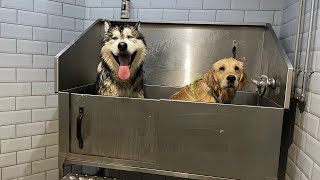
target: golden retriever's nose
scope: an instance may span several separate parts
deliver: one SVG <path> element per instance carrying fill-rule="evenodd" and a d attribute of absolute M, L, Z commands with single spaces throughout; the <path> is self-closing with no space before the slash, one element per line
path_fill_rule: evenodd
<path fill-rule="evenodd" d="M 127 49 L 127 44 L 123 42 L 120 42 L 118 45 L 118 49 L 121 51 L 126 51 Z"/>
<path fill-rule="evenodd" d="M 228 82 L 233 83 L 236 79 L 237 78 L 233 75 L 231 75 L 227 76 L 227 78 Z"/>

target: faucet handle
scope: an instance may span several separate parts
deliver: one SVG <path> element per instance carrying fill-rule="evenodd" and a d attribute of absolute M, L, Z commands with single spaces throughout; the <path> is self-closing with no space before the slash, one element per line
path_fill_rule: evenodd
<path fill-rule="evenodd" d="M 256 85 L 259 86 L 260 86 L 260 81 L 256 79 L 251 79 L 251 82 Z"/>
<path fill-rule="evenodd" d="M 251 82 L 255 84 L 257 86 L 258 90 L 258 92 L 257 90 L 259 96 L 263 96 L 265 94 L 267 87 L 271 87 L 273 90 L 276 86 L 276 80 L 273 78 L 269 78 L 269 77 L 265 75 L 261 75 L 260 79 L 259 80 L 255 79 L 251 79 Z"/>
<path fill-rule="evenodd" d="M 260 77 L 263 82 L 264 80 L 264 83 L 267 83 L 265 84 L 273 89 L 276 87 L 276 80 L 273 78 L 271 78 L 265 75 L 261 75 L 261 77 Z"/>

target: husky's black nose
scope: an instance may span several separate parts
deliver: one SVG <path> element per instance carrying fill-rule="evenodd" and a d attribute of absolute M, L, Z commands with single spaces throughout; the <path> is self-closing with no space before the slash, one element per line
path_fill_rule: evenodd
<path fill-rule="evenodd" d="M 228 83 L 229 82 L 233 83 L 236 79 L 237 78 L 233 75 L 231 75 L 227 76 Z"/>
<path fill-rule="evenodd" d="M 121 51 L 126 51 L 127 49 L 127 44 L 123 42 L 120 42 L 118 45 L 118 49 Z"/>

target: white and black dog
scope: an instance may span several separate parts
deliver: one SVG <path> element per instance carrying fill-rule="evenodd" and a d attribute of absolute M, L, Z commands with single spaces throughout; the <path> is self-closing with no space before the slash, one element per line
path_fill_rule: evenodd
<path fill-rule="evenodd" d="M 97 69 L 97 81 L 96 86 L 97 90 L 97 94 L 107 96 L 114 96 L 144 98 L 143 85 L 144 74 L 143 67 L 143 62 L 147 52 L 146 45 L 144 38 L 140 31 L 139 32 L 140 23 L 133 24 L 121 22 L 117 23 L 112 23 L 105 21 L 105 37 L 103 46 L 101 52 L 102 59 Z"/>

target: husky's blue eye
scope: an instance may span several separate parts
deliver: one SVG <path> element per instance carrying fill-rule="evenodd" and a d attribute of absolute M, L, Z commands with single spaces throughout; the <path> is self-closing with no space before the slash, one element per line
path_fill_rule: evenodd
<path fill-rule="evenodd" d="M 114 37 L 111 39 L 116 40 L 118 39 L 118 37 Z"/>
<path fill-rule="evenodd" d="M 126 37 L 129 39 L 133 38 L 133 36 L 130 36 L 130 35 Z"/>

